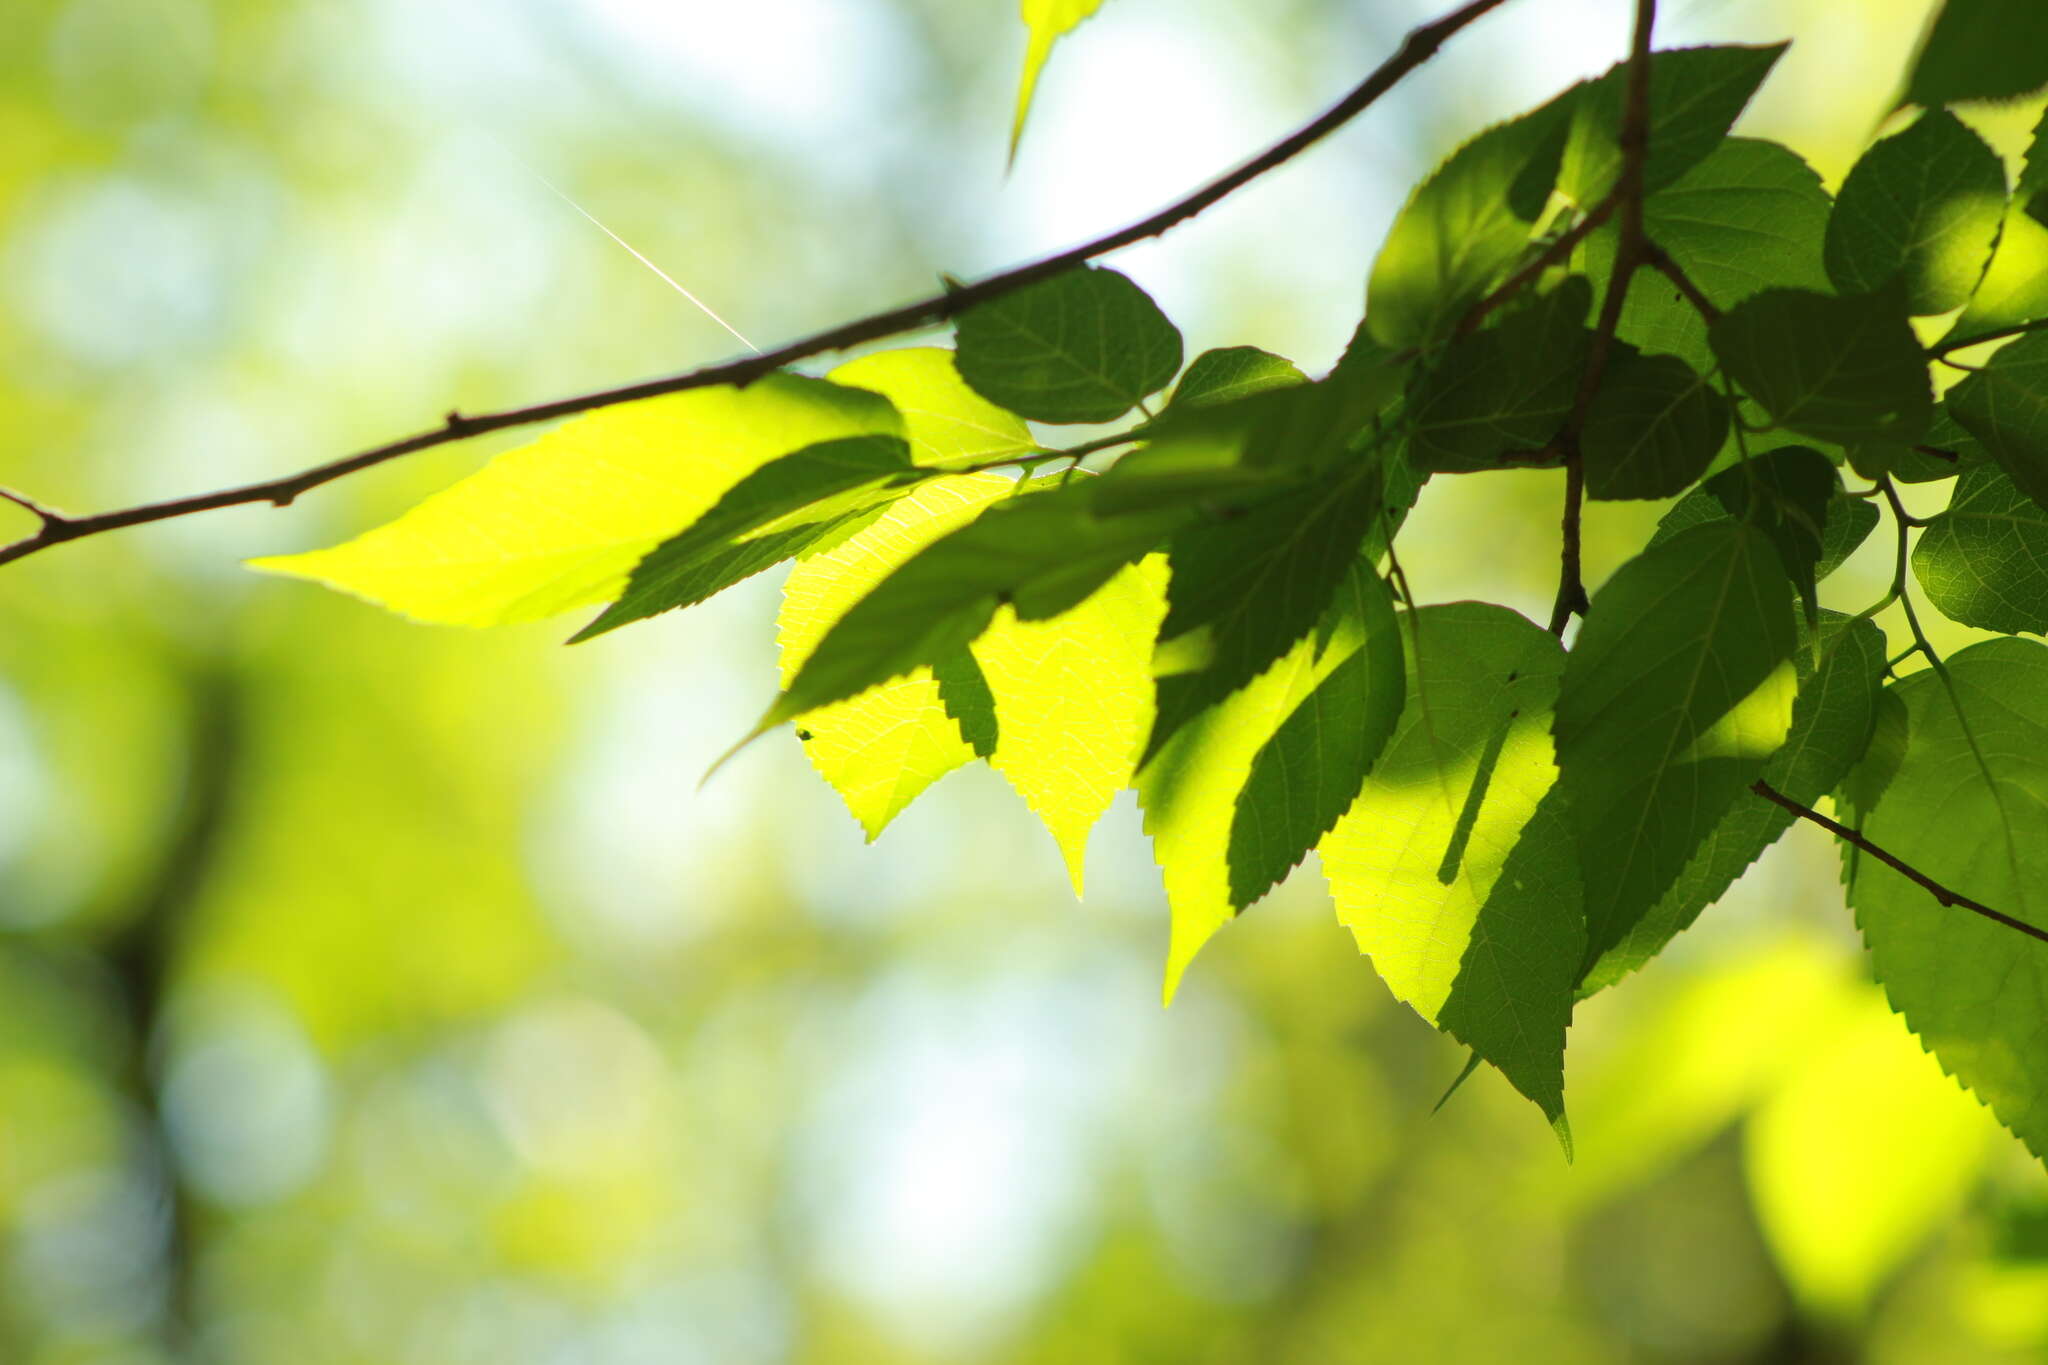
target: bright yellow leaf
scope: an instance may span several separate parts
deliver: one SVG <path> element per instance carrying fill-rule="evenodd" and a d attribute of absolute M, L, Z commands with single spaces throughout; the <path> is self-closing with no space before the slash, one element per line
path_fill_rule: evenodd
<path fill-rule="evenodd" d="M 914 464 L 929 468 L 978 464 L 1038 448 L 1023 419 L 977 395 L 957 373 L 953 350 L 934 347 L 909 347 L 877 352 L 840 365 L 827 376 L 835 383 L 876 391 L 891 400 L 903 417 Z"/>
<path fill-rule="evenodd" d="M 994 697 L 998 738 L 991 765 L 1006 778 L 1055 837 L 1079 897 L 1089 832 L 1130 776 L 1154 717 L 1153 645 L 1165 612 L 1165 564 L 1155 556 L 1124 569 L 1078 607 L 1046 621 L 1019 621 L 1008 607 L 972 649 Z"/>
<path fill-rule="evenodd" d="M 835 788 L 871 839 L 932 783 L 976 756 L 946 712 L 930 668 L 922 669 L 799 718 L 795 724 L 815 769 Z M 829 628 L 859 599 L 920 549 L 972 520 L 988 503 L 1015 490 L 1014 482 L 997 474 L 939 478 L 894 504 L 878 521 L 838 546 L 798 563 L 787 580 L 779 623 L 782 683 L 786 687 Z"/>
<path fill-rule="evenodd" d="M 686 391 L 581 415 L 528 445 L 501 454 L 480 471 L 421 503 L 394 521 L 331 549 L 251 561 L 257 569 L 319 581 L 422 621 L 484 627 L 533 620 L 614 598 L 645 553 L 694 522 L 739 480 L 771 460 L 817 442 L 867 434 L 905 435 L 904 422 L 886 401 L 867 391 L 787 374 L 774 374 L 743 388 L 721 387 Z"/>
<path fill-rule="evenodd" d="M 1021 16 L 1029 31 L 1027 51 L 1021 79 L 1008 154 L 1014 159 L 1031 106 L 1039 76 L 1055 42 L 1098 9 L 1103 0 L 1021 0 Z"/>
<path fill-rule="evenodd" d="M 1163 996 L 1169 1004 L 1189 964 L 1203 945 L 1233 917 L 1228 859 L 1229 840 L 1238 794 L 1245 786 L 1258 751 L 1312 691 L 1349 653 L 1336 639 L 1318 654 L 1313 633 L 1253 682 L 1178 731 L 1140 774 L 1137 785 L 1156 862 L 1162 869 L 1171 915 L 1171 931 Z"/>

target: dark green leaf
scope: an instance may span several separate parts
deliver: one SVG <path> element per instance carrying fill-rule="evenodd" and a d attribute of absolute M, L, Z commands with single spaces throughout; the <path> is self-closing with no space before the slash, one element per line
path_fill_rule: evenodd
<path fill-rule="evenodd" d="M 2039 222 L 2048 225 L 2048 112 L 2044 112 L 2034 131 L 2014 193 L 2014 202 Z"/>
<path fill-rule="evenodd" d="M 1171 402 L 1178 407 L 1212 405 L 1306 382 L 1306 376 L 1290 361 L 1254 347 L 1242 346 L 1206 351 L 1191 362 L 1176 387 Z"/>
<path fill-rule="evenodd" d="M 977 758 L 988 760 L 996 754 L 1000 738 L 996 701 L 985 673 L 970 648 L 962 646 L 937 659 L 931 666 L 941 705 L 946 713 L 958 726 L 962 737 Z"/>
<path fill-rule="evenodd" d="M 1818 626 L 1818 607 L 1815 592 L 1829 506 L 1843 490 L 1835 466 L 1819 453 L 1805 447 L 1785 447 L 1754 458 L 1709 480 L 1704 486 L 1733 518 L 1759 528 L 1771 541 L 1788 576 L 1806 607 L 1808 626 Z"/>
<path fill-rule="evenodd" d="M 1117 271 L 1090 267 L 1071 270 L 966 311 L 958 320 L 957 370 L 970 386 L 984 397 L 1027 418 L 1054 423 L 1096 423 L 1114 420 L 1172 380 L 1182 361 L 1181 334 L 1139 287 Z"/>
<path fill-rule="evenodd" d="M 1877 508 L 1870 499 L 1850 495 L 1847 490 L 1838 489 L 1828 502 L 1823 527 L 1822 552 L 1814 571 L 1816 581 L 1823 580 L 1841 566 L 1868 538 L 1880 520 Z"/>
<path fill-rule="evenodd" d="M 2039 795 L 2048 787 L 2048 645 L 2003 637 L 1973 645 L 1948 658 L 1945 673 L 1924 669 L 1889 689 L 1907 708 L 1906 750 L 1894 776 L 1861 827 L 1869 839 L 1946 887 L 2035 926 L 2048 923 L 2048 807 Z M 2044 1005 L 2048 998 L 2048 946 L 1956 906 L 1943 906 L 1921 886 L 1854 849 L 1848 850 L 1850 899 L 1870 949 L 1871 966 L 1892 1004 L 1946 1069 L 1971 1089 L 2037 1156 L 2048 1155 L 2048 1075 L 2040 1066 Z"/>
<path fill-rule="evenodd" d="M 1834 491 L 1827 500 L 1821 530 L 1821 551 L 1813 572 L 1816 581 L 1823 579 L 1840 567 L 1870 535 L 1881 517 L 1870 499 L 1852 496 L 1841 488 L 1838 477 L 1832 480 Z M 1721 481 L 1743 478 L 1739 469 L 1727 471 L 1688 493 L 1662 517 L 1649 543 L 1653 548 L 1690 527 L 1732 518 L 1730 499 L 1721 495 L 1726 490 Z"/>
<path fill-rule="evenodd" d="M 1844 298 L 1787 289 L 1772 289 L 1744 301 L 1710 327 L 1710 344 L 1727 372 L 1783 426 L 1826 441 L 1845 444 L 1862 441 L 1914 442 L 1929 424 L 1933 406 L 1925 358 L 1905 316 L 1903 302 L 1896 290 Z"/>
<path fill-rule="evenodd" d="M 1966 303 L 1982 277 L 2005 212 L 2005 174 L 1999 158 L 1981 138 L 1950 113 L 1938 109 L 1927 112 L 1905 131 L 1877 142 L 1863 154 L 1842 183 L 1826 236 L 1826 265 L 1835 286 L 1844 294 L 1873 292 L 1903 277 L 1908 309 L 1913 314 L 1943 313 Z"/>
<path fill-rule="evenodd" d="M 1349 650 L 1348 655 L 1309 694 L 1256 753 L 1248 781 L 1236 801 L 1228 854 L 1232 902 L 1240 909 L 1256 900 L 1289 873 L 1349 808 L 1402 712 L 1404 680 L 1403 649 L 1387 584 L 1366 565 L 1355 561 L 1335 599 L 1345 628 L 1323 648 Z"/>
<path fill-rule="evenodd" d="M 1392 350 L 1423 346 L 1445 335 L 1460 317 L 1528 248 L 1532 228 L 1547 198 L 1571 112 L 1571 92 L 1531 113 L 1487 130 L 1459 149 L 1422 183 L 1394 223 L 1370 274 L 1366 325 L 1375 340 Z"/>
<path fill-rule="evenodd" d="M 1623 565 L 1594 598 L 1563 675 L 1555 728 L 1560 779 L 1586 876 L 1590 963 L 1618 943 L 1665 893 L 1697 848 L 1783 742 L 1789 730 L 1796 683 L 1790 586 L 1770 540 L 1752 527 L 1731 520 L 1693 527 Z"/>
<path fill-rule="evenodd" d="M 1674 496 L 1700 476 L 1728 437 L 1728 403 L 1701 374 L 1675 355 L 1642 355 L 1631 350 L 1611 358 L 1580 439 L 1588 495 L 1597 499 L 1644 499 Z"/>
<path fill-rule="evenodd" d="M 917 474 L 906 442 L 898 437 L 868 435 L 815 444 L 768 463 L 736 484 L 699 520 L 646 555 L 634 569 L 622 596 L 571 641 L 579 642 L 659 613 L 700 602 L 735 582 L 803 550 L 825 535 L 907 491 Z"/>
<path fill-rule="evenodd" d="M 2018 490 L 1998 469 L 1978 467 L 1965 472 L 1957 482 L 1950 508 L 1931 520 L 1914 549 L 1913 565 L 1931 603 L 1946 616 L 1963 624 L 2001 632 L 2048 632 L 2048 511 Z"/>
<path fill-rule="evenodd" d="M 1221 524 L 1205 524 L 1175 538 L 1169 547 L 1168 613 L 1158 636 L 1164 645 L 1200 630 L 1206 640 L 1206 666 L 1160 679 L 1157 718 L 1142 761 L 1148 761 L 1183 724 L 1256 678 L 1314 626 L 1359 556 L 1361 544 L 1378 519 L 1384 500 L 1379 469 L 1369 465 L 1333 487 L 1315 487 L 1285 495 Z"/>
<path fill-rule="evenodd" d="M 2017 487 L 2042 506 L 2048 506 L 2048 332 L 2024 335 L 2001 349 L 1980 369 L 1950 391 L 1945 404 L 1958 423 L 1983 444 Z"/>
<path fill-rule="evenodd" d="M 1374 417 L 1397 393 L 1389 376 L 1362 370 L 1209 404 L 1177 405 L 1147 427 L 1148 441 L 1116 463 L 1103 478 L 1094 503 L 1100 512 L 1121 512 L 1200 498 L 1214 499 L 1219 508 L 1228 508 L 1234 500 L 1259 499 L 1280 488 L 1349 463 L 1376 444 Z"/>
<path fill-rule="evenodd" d="M 1801 675 L 1789 735 L 1763 769 L 1763 779 L 1793 799 L 1811 805 L 1841 782 L 1867 750 L 1873 732 L 1885 666 L 1885 637 L 1873 624 L 1828 612 L 1820 635 L 1820 665 L 1811 667 L 1805 648 L 1794 653 Z M 1736 800 L 1684 867 L 1677 879 L 1628 934 L 1594 964 L 1581 988 L 1584 995 L 1605 988 L 1647 963 L 1715 901 L 1790 827 L 1795 817 L 1776 804 L 1750 795 Z"/>
<path fill-rule="evenodd" d="M 2035 0 L 1948 0 L 1928 32 L 1913 67 L 1903 102 L 1928 106 L 1980 99 L 2003 99 L 2025 94 L 2048 83 L 2048 9 Z"/>
<path fill-rule="evenodd" d="M 1850 446 L 1845 452 L 1849 465 L 1864 477 L 1874 480 L 1882 474 L 1906 483 L 1936 482 L 1952 478 L 1970 467 L 1992 463 L 1988 449 L 1957 422 L 1948 402 L 1937 403 L 1931 425 L 1914 445 L 1883 443 Z"/>
<path fill-rule="evenodd" d="M 1556 774 L 1548 730 L 1564 656 L 1554 636 L 1505 607 L 1467 602 L 1423 608 L 1404 619 L 1417 644 L 1410 654 L 1405 709 L 1355 803 L 1319 848 L 1339 914 L 1394 995 L 1493 1063 L 1556 1124 L 1563 1117 L 1563 1047 L 1584 946 L 1580 877 L 1570 830 L 1553 786 Z"/>
<path fill-rule="evenodd" d="M 1764 47 L 1720 46 L 1665 50 L 1652 55 L 1648 155 L 1644 171 L 1645 190 L 1653 192 L 1673 183 L 1715 149 L 1786 48 L 1784 43 Z M 1581 89 L 1557 187 L 1577 204 L 1590 206 L 1614 186 L 1622 162 L 1618 139 L 1626 91 L 1625 62 Z"/>
<path fill-rule="evenodd" d="M 1583 323 L 1592 292 L 1584 278 L 1573 276 L 1553 292 L 1512 313 L 1499 324 L 1455 340 L 1414 374 L 1408 397 L 1409 441 L 1406 454 L 1413 468 L 1425 472 L 1473 472 L 1526 463 L 1549 442 L 1569 412 L 1592 336 Z"/>

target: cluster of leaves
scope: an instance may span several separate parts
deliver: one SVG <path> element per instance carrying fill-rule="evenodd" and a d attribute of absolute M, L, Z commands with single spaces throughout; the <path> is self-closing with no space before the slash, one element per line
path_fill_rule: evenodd
<path fill-rule="evenodd" d="M 1660 52 L 1650 61 L 1644 159 L 1629 164 L 1625 66 L 1473 138 L 1417 187 L 1370 273 L 1364 317 L 1346 353 L 1320 378 L 1246 346 L 1184 358 L 1181 334 L 1146 294 L 1114 270 L 1080 267 L 977 305 L 959 316 L 955 344 L 871 353 L 829 373 L 684 392 L 583 415 L 350 544 L 261 565 L 324 581 L 427 621 L 496 625 L 608 602 L 579 640 L 692 603 L 787 559 L 781 690 L 755 732 L 788 723 L 871 837 L 944 773 L 986 759 L 1046 822 L 1079 884 L 1087 833 L 1120 788 L 1135 785 L 1171 903 L 1168 997 L 1200 947 L 1316 849 L 1339 915 L 1396 995 L 1501 1071 L 1564 1132 L 1563 1054 L 1574 1003 L 1643 965 L 1722 893 L 1810 805 L 1827 797 L 1866 844 L 1845 843 L 1848 893 L 1889 996 L 1940 1059 L 2038 1153 L 2048 1153 L 2048 946 L 1927 894 L 1931 881 L 2039 923 L 2048 907 L 2048 646 L 2001 637 L 1938 659 L 1909 614 L 1925 668 L 1895 676 L 1875 614 L 1914 587 L 1952 619 L 1999 633 L 2048 631 L 2048 334 L 2029 330 L 2048 316 L 2048 136 L 2040 134 L 2014 193 L 1999 156 L 1940 106 L 1869 148 L 1833 198 L 1793 151 L 1728 131 L 1783 49 L 1717 46 Z M 1591 499 L 1676 499 L 1648 544 L 1593 594 L 1573 642 L 1499 604 L 1414 602 L 1397 559 L 1403 516 L 1431 478 L 1563 465 Z M 1891 596 L 1852 615 L 1822 607 L 1820 584 L 1876 527 L 1891 507 L 1901 570 Z M 1893 483 L 1954 479 L 1950 509 L 1924 524 L 1906 515 Z M 1956 77 L 1937 27 L 1916 80 L 1944 100 L 1984 93 Z M 1962 347 L 2016 336 L 1937 401 L 1933 370 Z M 1048 445 L 1044 426 L 1086 425 L 1087 440 Z M 1067 27 L 1094 6 L 1040 6 Z"/>

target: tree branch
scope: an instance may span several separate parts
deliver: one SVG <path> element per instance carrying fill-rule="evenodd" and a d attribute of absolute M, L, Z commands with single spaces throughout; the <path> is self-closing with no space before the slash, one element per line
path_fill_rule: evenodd
<path fill-rule="evenodd" d="M 1602 200 L 1576 224 L 1549 244 L 1544 250 L 1468 310 L 1452 332 L 1453 337 L 1462 337 L 1476 330 L 1486 317 L 1538 279 L 1545 270 L 1565 259 L 1579 244 L 1607 221 L 1618 205 L 1618 195 L 1611 194 Z"/>
<path fill-rule="evenodd" d="M 810 335 L 773 350 L 674 375 L 532 405 L 467 416 L 451 411 L 439 427 L 274 480 L 87 516 L 68 517 L 50 513 L 24 499 L 15 498 L 44 518 L 40 530 L 0 549 L 1 565 L 62 543 L 122 528 L 238 505 L 268 503 L 282 508 L 309 490 L 389 460 L 477 436 L 634 401 L 702 387 L 749 384 L 793 362 L 938 324 L 964 311 L 1169 230 L 1289 160 L 1349 122 L 1437 52 L 1447 39 L 1506 0 L 1470 0 L 1459 8 L 1410 32 L 1396 52 L 1328 111 L 1243 164 L 1147 218 L 1089 242 L 966 285 Z"/>
<path fill-rule="evenodd" d="M 1645 237 L 1642 241 L 1644 263 L 1656 269 L 1666 277 L 1704 321 L 1710 325 L 1720 319 L 1722 312 L 1705 294 L 1678 262 L 1659 246 Z"/>
<path fill-rule="evenodd" d="M 1560 638 L 1573 614 L 1583 614 L 1589 604 L 1582 577 L 1582 512 L 1585 480 L 1580 438 L 1607 367 L 1627 290 L 1636 269 L 1647 261 L 1643 223 L 1644 173 L 1648 147 L 1650 54 L 1657 0 L 1637 0 L 1626 78 L 1625 105 L 1618 139 L 1622 162 L 1612 197 L 1618 206 L 1620 220 L 1616 254 L 1588 358 L 1575 395 L 1572 411 L 1560 436 L 1567 476 L 1562 528 L 1560 582 L 1548 629 Z"/>
<path fill-rule="evenodd" d="M 1950 889 L 1851 829 L 1776 790 L 1760 778 L 1752 786 L 1751 791 L 1800 817 L 1817 824 L 1845 842 L 1875 858 L 1923 888 L 1943 907 L 1960 907 L 2041 941 L 2048 942 L 2048 931 L 2003 913 Z"/>

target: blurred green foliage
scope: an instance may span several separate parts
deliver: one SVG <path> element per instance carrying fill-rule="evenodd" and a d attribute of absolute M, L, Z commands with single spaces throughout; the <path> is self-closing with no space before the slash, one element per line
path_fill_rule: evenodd
<path fill-rule="evenodd" d="M 1918 1048 L 1866 982 L 1828 864 L 1795 839 L 1649 977 L 1590 1001 L 1573 1035 L 1575 1166 L 1497 1079 L 1429 1109 L 1463 1059 L 1386 993 L 1305 874 L 1223 936 L 1164 1014 L 1152 1003 L 1167 930 L 1156 877 L 1128 806 L 1099 835 L 1079 913 L 1055 851 L 992 776 L 958 773 L 872 849 L 782 738 L 694 790 L 771 678 L 772 588 L 755 584 L 695 615 L 565 652 L 548 626 L 481 635 L 425 629 L 233 565 L 368 526 L 474 466 L 475 451 L 442 451 L 283 511 L 246 510 L 71 546 L 0 573 L 0 1360 L 33 1365 L 163 1362 L 1674 1361 L 2022 1362 L 2048 1353 L 2048 1182 Z M 613 0 L 10 0 L 0 18 L 0 480 L 87 509 L 277 472 L 471 406 L 520 401 L 711 358 L 726 335 L 561 202 L 550 181 L 758 339 L 793 333 L 1117 221 L 1255 145 L 1386 51 L 1422 6 L 1121 0 L 1069 42 L 1047 74 L 1014 179 L 1000 177 L 1023 34 L 1007 2 L 766 0 L 746 11 Z M 1399 190 L 1465 130 L 1613 57 L 1624 6 L 1527 4 L 1316 161 L 1124 264 L 1206 343 L 1246 335 L 1285 354 L 1333 357 Z M 1674 4 L 1664 41 L 1798 38 L 1755 126 L 1806 150 L 1833 184 L 1877 122 L 1924 5 Z M 1527 471 L 1430 491 L 1406 537 L 1426 596 L 1549 594 L 1556 474 Z M 1600 506 L 1589 528 L 1594 581 L 1646 535 L 1657 507 Z M 1982 127 L 2007 154 L 2032 111 L 1998 111 Z M 1428 538 L 1476 514 L 1498 534 Z"/>

